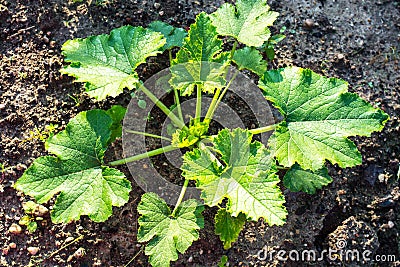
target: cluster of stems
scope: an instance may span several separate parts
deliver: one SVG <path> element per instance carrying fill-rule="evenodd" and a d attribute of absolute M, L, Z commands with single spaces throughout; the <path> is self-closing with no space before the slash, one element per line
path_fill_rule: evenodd
<path fill-rule="evenodd" d="M 178 115 L 176 115 L 164 104 L 148 89 L 143 84 L 140 90 L 179 128 L 180 129 L 187 129 L 183 117 L 178 90 L 173 87 L 174 99 Z M 240 71 L 236 70 L 231 79 L 227 82 L 225 86 L 221 88 L 217 88 L 203 121 L 209 125 L 219 104 L 222 100 L 232 83 Z M 139 160 L 155 156 L 164 153 L 179 149 L 180 148 L 171 144 L 163 147 L 130 157 L 108 163 L 111 166 L 120 165 Z M 196 101 L 195 122 L 201 122 L 201 110 L 203 85 L 196 85 Z M 185 180 L 176 204 L 171 216 L 175 215 L 176 211 L 183 199 L 190 180 L 186 179 Z M 249 130 L 252 134 L 258 134 L 274 130 L 276 128 L 276 124 Z M 143 135 L 149 137 L 163 139 L 168 141 L 172 141 L 171 139 L 166 137 L 147 133 L 130 130 L 126 131 L 130 133 Z M 238 42 L 236 40 L 230 53 L 230 60 L 231 62 L 236 50 Z M 172 56 L 170 50 L 170 62 L 172 66 Z M 224 77 L 226 78 L 229 70 L 228 67 Z"/>

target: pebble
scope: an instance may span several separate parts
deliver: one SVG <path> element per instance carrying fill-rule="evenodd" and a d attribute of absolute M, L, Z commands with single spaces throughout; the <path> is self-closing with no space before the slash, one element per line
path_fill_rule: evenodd
<path fill-rule="evenodd" d="M 311 29 L 313 28 L 315 24 L 313 20 L 311 19 L 306 19 L 303 24 L 303 26 L 307 29 Z"/>
<path fill-rule="evenodd" d="M 18 224 L 13 223 L 10 227 L 9 229 L 9 233 L 14 234 L 20 234 L 22 231 L 21 225 L 20 227 Z"/>
<path fill-rule="evenodd" d="M 389 228 L 393 228 L 394 227 L 394 223 L 392 221 L 388 221 L 388 226 Z"/>
<path fill-rule="evenodd" d="M 12 242 L 9 244 L 9 246 L 10 248 L 15 249 L 17 247 L 16 243 Z"/>
<path fill-rule="evenodd" d="M 44 206 L 42 205 L 38 205 L 35 210 L 34 215 L 37 216 L 42 217 L 48 213 L 48 209 Z"/>
<path fill-rule="evenodd" d="M 154 3 L 154 7 L 155 9 L 159 9 L 161 5 L 159 4 L 161 3 L 156 3 L 158 2 Z"/>
<path fill-rule="evenodd" d="M 39 249 L 38 247 L 28 247 L 27 250 L 28 251 L 30 255 L 36 255 L 38 253 Z"/>
<path fill-rule="evenodd" d="M 338 55 L 337 53 L 337 58 L 338 60 L 342 60 L 346 57 L 342 54 L 340 53 Z"/>

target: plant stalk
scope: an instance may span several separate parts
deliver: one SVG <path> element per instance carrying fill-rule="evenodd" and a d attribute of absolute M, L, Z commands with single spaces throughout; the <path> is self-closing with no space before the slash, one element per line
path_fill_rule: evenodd
<path fill-rule="evenodd" d="M 210 115 L 209 119 L 211 120 L 215 112 L 215 111 L 222 100 L 222 99 L 231 85 L 233 80 L 234 80 L 239 73 L 239 71 L 236 71 L 235 73 L 228 83 L 225 87 L 221 94 L 219 96 L 214 106 L 209 115 Z"/>
<path fill-rule="evenodd" d="M 157 135 L 144 132 L 137 131 L 131 130 L 126 130 L 126 132 L 130 133 L 137 134 L 150 137 L 161 139 L 169 141 L 171 141 L 171 139 L 169 138 Z"/>
<path fill-rule="evenodd" d="M 174 114 L 170 111 L 168 107 L 167 107 L 151 92 L 144 86 L 141 86 L 140 90 L 142 90 L 146 95 L 146 96 L 150 98 L 152 102 L 164 112 L 171 120 L 173 122 L 180 128 L 187 128 L 182 120 L 181 120 Z"/>
<path fill-rule="evenodd" d="M 158 155 L 164 153 L 179 149 L 178 147 L 171 145 L 163 147 L 157 149 L 130 157 L 119 160 L 113 161 L 109 163 L 107 163 L 111 166 L 122 165 L 127 163 L 137 161 L 146 158 Z"/>
<path fill-rule="evenodd" d="M 171 216 L 174 217 L 177 211 L 177 210 L 181 203 L 183 199 L 186 192 L 187 186 L 188 188 L 189 180 L 187 179 L 185 179 L 184 183 L 181 190 L 180 194 L 174 208 L 173 212 L 172 212 Z"/>
<path fill-rule="evenodd" d="M 195 87 L 197 87 L 196 104 L 196 109 L 195 120 L 198 122 L 200 122 L 201 115 L 202 97 L 202 85 L 198 85 Z"/>
<path fill-rule="evenodd" d="M 274 125 L 270 125 L 254 129 L 250 129 L 249 132 L 251 132 L 253 134 L 258 134 L 266 132 L 275 130 L 276 128 L 279 124 L 272 124 Z"/>

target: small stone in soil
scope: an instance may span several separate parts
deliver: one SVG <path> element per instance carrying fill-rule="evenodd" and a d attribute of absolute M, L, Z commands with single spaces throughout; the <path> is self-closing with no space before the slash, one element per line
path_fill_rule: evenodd
<path fill-rule="evenodd" d="M 20 227 L 18 224 L 13 223 L 10 227 L 9 229 L 9 233 L 14 234 L 20 234 L 22 231 L 21 225 Z"/>
<path fill-rule="evenodd" d="M 36 255 L 38 253 L 39 249 L 38 247 L 28 247 L 27 250 L 28 251 L 30 255 Z"/>
<path fill-rule="evenodd" d="M 304 22 L 303 26 L 307 29 L 311 29 L 313 28 L 315 24 L 313 20 L 311 19 L 306 19 Z"/>
<path fill-rule="evenodd" d="M 10 248 L 15 249 L 17 247 L 16 243 L 12 242 L 9 244 L 9 246 Z"/>

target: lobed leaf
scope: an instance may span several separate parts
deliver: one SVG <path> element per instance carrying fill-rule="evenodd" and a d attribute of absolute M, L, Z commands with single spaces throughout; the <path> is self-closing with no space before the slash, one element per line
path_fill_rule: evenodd
<path fill-rule="evenodd" d="M 216 88 L 223 87 L 225 83 L 224 75 L 226 71 L 226 54 L 220 53 L 222 49 L 222 41 L 218 39 L 217 33 L 209 17 L 206 13 L 202 12 L 196 18 L 195 23 L 191 25 L 188 36 L 185 40 L 183 45 L 173 62 L 171 69 L 172 76 L 170 80 L 170 85 L 181 91 L 183 96 L 192 94 L 195 86 L 202 86 L 202 91 L 209 93 L 213 93 Z"/>
<path fill-rule="evenodd" d="M 323 186 L 327 185 L 332 182 L 332 178 L 329 176 L 328 171 L 326 167 L 315 171 L 307 170 L 302 169 L 298 164 L 294 164 L 291 168 L 285 175 L 283 179 L 283 182 L 286 187 L 293 192 L 297 192 L 301 191 L 305 192 L 309 194 L 314 194 L 317 189 L 321 189 Z"/>
<path fill-rule="evenodd" d="M 284 120 L 275 131 L 269 142 L 279 163 L 289 168 L 297 162 L 303 169 L 317 170 L 322 168 L 326 159 L 342 167 L 351 167 L 362 163 L 361 155 L 355 144 L 346 137 L 355 135 L 368 136 L 373 132 L 381 130 L 388 119 L 388 115 L 382 111 L 373 107 L 357 95 L 347 92 L 347 83 L 340 79 L 323 77 L 309 70 L 295 67 L 282 69 L 266 72 L 259 85 L 264 91 L 265 98 L 272 102 L 284 116 Z"/>
<path fill-rule="evenodd" d="M 76 39 L 65 42 L 62 49 L 66 62 L 70 62 L 70 65 L 61 70 L 61 73 L 76 77 L 78 82 L 86 82 L 86 90 L 89 95 L 97 100 L 102 100 L 109 96 L 116 96 L 123 92 L 124 87 L 131 89 L 135 88 L 139 81 L 137 73 L 134 70 L 141 64 L 145 62 L 146 58 L 157 55 L 166 42 L 162 34 L 140 27 L 133 27 L 129 25 L 112 30 L 109 35 L 104 34 L 96 36 L 92 36 L 85 39 Z"/>
<path fill-rule="evenodd" d="M 232 217 L 229 212 L 226 211 L 226 209 L 219 209 L 216 215 L 214 220 L 215 224 L 215 233 L 220 236 L 220 240 L 223 241 L 224 249 L 228 249 L 231 247 L 232 243 L 236 241 L 246 221 L 246 217 L 242 212 L 236 217 Z"/>
<path fill-rule="evenodd" d="M 68 222 L 79 219 L 81 215 L 88 215 L 91 220 L 98 222 L 105 221 L 112 213 L 112 206 L 121 206 L 127 202 L 131 188 L 130 182 L 125 178 L 123 173 L 115 169 L 103 166 L 103 157 L 110 139 L 113 120 L 104 110 L 93 110 L 80 113 L 68 123 L 65 130 L 49 138 L 46 143 L 46 149 L 57 157 L 49 156 L 38 157 L 15 184 L 15 188 L 35 198 L 38 203 L 47 202 L 54 195 L 58 194 L 51 216 L 53 223 Z"/>
<path fill-rule="evenodd" d="M 183 253 L 188 249 L 192 242 L 199 238 L 198 230 L 204 226 L 204 220 L 201 214 L 203 207 L 198 205 L 197 201 L 191 199 L 183 202 L 178 209 L 175 216 L 171 216 L 171 212 L 164 200 L 159 197 L 154 193 L 145 193 L 142 197 L 137 209 L 140 214 L 139 221 L 140 226 L 137 238 L 139 242 L 149 242 L 146 247 L 145 254 L 150 256 L 149 261 L 152 266 L 159 267 L 170 266 L 170 261 L 174 261 L 178 259 L 178 252 Z"/>
<path fill-rule="evenodd" d="M 154 21 L 149 25 L 149 29 L 150 29 L 156 32 L 161 32 L 159 33 L 163 34 L 166 39 L 166 43 L 163 47 L 163 51 L 170 49 L 174 47 L 180 47 L 183 45 L 183 41 L 186 36 L 187 36 L 187 32 L 183 29 L 174 27 L 164 22 L 158 21 Z"/>
<path fill-rule="evenodd" d="M 271 225 L 283 225 L 287 212 L 283 206 L 284 200 L 282 193 L 277 185 L 279 178 L 276 174 L 277 170 L 273 159 L 263 145 L 258 142 L 251 142 L 252 134 L 246 130 L 236 129 L 230 132 L 226 129 L 221 131 L 213 141 L 213 149 L 218 155 L 222 162 L 220 162 L 214 154 L 212 154 L 210 148 L 204 147 L 185 153 L 183 158 L 184 162 L 181 168 L 185 178 L 197 181 L 197 185 L 202 191 L 201 197 L 204 199 L 206 205 L 211 206 L 218 206 L 225 198 L 229 199 L 225 209 L 234 217 L 237 217 L 241 213 L 245 214 L 247 219 L 257 220 L 262 217 Z"/>
<path fill-rule="evenodd" d="M 241 70 L 246 69 L 251 71 L 260 76 L 262 76 L 267 70 L 267 61 L 263 60 L 262 56 L 256 48 L 245 47 L 245 48 L 237 50 L 234 54 L 233 59 L 233 60 L 237 65 L 240 71 Z"/>
<path fill-rule="evenodd" d="M 268 26 L 271 26 L 278 16 L 280 14 L 272 11 L 271 12 L 266 0 L 236 0 L 236 6 L 226 3 L 221 6 L 217 11 L 211 14 L 213 25 L 217 27 L 217 32 L 221 35 L 232 36 L 240 42 L 249 46 L 259 47 L 263 45 L 264 42 L 268 40 L 271 34 Z"/>

